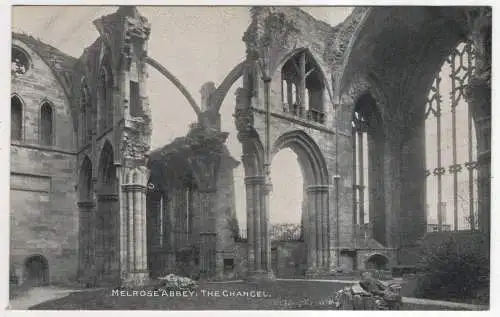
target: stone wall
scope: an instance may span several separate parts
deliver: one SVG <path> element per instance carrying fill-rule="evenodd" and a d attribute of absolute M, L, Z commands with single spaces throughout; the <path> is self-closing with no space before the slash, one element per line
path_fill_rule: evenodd
<path fill-rule="evenodd" d="M 75 135 L 68 98 L 53 71 L 38 54 L 32 50 L 30 46 L 14 37 L 13 44 L 26 52 L 30 59 L 31 65 L 26 74 L 12 77 L 12 93 L 17 95 L 23 103 L 23 138 L 19 141 L 11 141 L 11 183 L 10 198 L 11 208 L 10 261 L 21 282 L 26 279 L 25 261 L 32 255 L 42 255 L 48 263 L 48 273 L 49 281 L 55 283 L 75 282 L 78 265 L 78 210 L 76 206 L 75 181 L 76 170 L 75 147 Z M 40 116 L 41 103 L 46 101 L 52 106 L 53 116 L 53 146 L 39 146 Z"/>
<path fill-rule="evenodd" d="M 277 278 L 294 278 L 304 276 L 308 267 L 307 266 L 307 258 L 306 256 L 307 252 L 305 243 L 300 241 L 276 241 L 272 243 L 272 249 L 273 269 Z"/>

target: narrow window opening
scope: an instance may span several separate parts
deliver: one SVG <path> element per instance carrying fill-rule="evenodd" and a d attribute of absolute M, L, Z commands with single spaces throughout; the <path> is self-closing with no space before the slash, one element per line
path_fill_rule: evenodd
<path fill-rule="evenodd" d="M 20 100 L 17 96 L 15 96 L 11 98 L 11 140 L 14 140 L 18 141 L 22 139 L 23 124 L 22 123 L 22 116 L 23 108 L 22 104 Z"/>
<path fill-rule="evenodd" d="M 47 103 L 44 103 L 41 108 L 40 121 L 40 144 L 46 146 L 51 146 L 53 143 L 53 113 L 51 105 Z"/>

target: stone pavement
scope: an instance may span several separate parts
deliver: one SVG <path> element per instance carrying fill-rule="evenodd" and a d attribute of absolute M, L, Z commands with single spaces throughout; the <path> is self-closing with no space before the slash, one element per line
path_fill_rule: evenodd
<path fill-rule="evenodd" d="M 9 300 L 8 310 L 26 310 L 32 306 L 48 301 L 64 297 L 71 293 L 85 290 L 72 289 L 54 286 L 42 286 L 38 287 L 34 287 L 25 291 L 14 298 Z"/>

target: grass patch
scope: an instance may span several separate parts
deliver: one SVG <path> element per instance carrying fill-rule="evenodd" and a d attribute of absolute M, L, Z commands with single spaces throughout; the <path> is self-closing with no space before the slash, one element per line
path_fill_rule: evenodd
<path fill-rule="evenodd" d="M 46 302 L 30 308 L 36 310 L 167 310 L 309 310 L 333 310 L 332 300 L 335 292 L 346 285 L 342 283 L 334 283 L 299 281 L 278 281 L 258 284 L 238 283 L 220 283 L 214 284 L 206 283 L 200 284 L 196 291 L 196 295 L 190 296 L 113 296 L 112 289 L 97 290 L 73 293 L 66 297 Z M 404 305 L 403 310 L 454 310 L 445 307 L 420 305 Z M 258 290 L 261 297 L 241 296 L 224 296 L 233 294 L 253 291 L 255 296 Z"/>

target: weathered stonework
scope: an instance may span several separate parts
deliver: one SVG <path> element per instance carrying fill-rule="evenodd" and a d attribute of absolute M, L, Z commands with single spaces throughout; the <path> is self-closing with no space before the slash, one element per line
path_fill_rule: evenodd
<path fill-rule="evenodd" d="M 46 265 L 43 282 L 79 282 L 85 285 L 139 285 L 148 283 L 149 278 L 174 272 L 213 279 L 236 278 L 260 279 L 301 274 L 314 277 L 370 268 L 373 259 L 385 259 L 388 266 L 407 263 L 425 231 L 425 207 L 424 106 L 434 74 L 457 42 L 472 39 L 479 62 L 466 90 L 476 126 L 480 198 L 479 231 L 490 234 L 491 124 L 491 9 L 483 8 L 376 7 L 355 9 L 344 22 L 334 27 L 317 20 L 298 8 L 268 7 L 251 8 L 251 24 L 242 38 L 247 48 L 245 61 L 235 66 L 219 86 L 209 82 L 202 87 L 200 108 L 179 81 L 146 54 L 151 25 L 134 7 L 121 7 L 117 12 L 93 21 L 101 36 L 77 60 L 26 35 L 13 34 L 13 45 L 27 54 L 31 68 L 24 74 L 12 74 L 12 95 L 22 103 L 22 135 L 11 143 L 11 267 L 21 282 L 32 280 L 29 261 L 36 260 Z M 274 154 L 287 147 L 296 152 L 304 174 L 303 241 L 271 242 L 269 220 L 269 193 L 273 185 L 268 173 Z M 183 92 L 199 118 L 187 135 L 158 150 L 150 151 L 151 117 L 146 85 L 148 63 L 162 72 Z M 368 103 L 374 107 L 378 120 L 371 130 L 369 149 L 373 171 L 368 185 L 378 189 L 370 197 L 369 223 L 355 224 L 353 192 L 354 182 L 353 112 Z M 247 200 L 248 240 L 240 239 L 235 213 L 233 170 L 238 164 L 224 145 L 228 134 L 220 131 L 220 106 L 231 86 L 242 76 L 244 86 L 237 88 L 234 119 L 243 154 Z M 47 101 L 53 109 L 53 145 L 41 146 L 40 105 Z M 289 96 L 294 84 L 297 95 Z"/>

